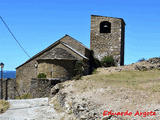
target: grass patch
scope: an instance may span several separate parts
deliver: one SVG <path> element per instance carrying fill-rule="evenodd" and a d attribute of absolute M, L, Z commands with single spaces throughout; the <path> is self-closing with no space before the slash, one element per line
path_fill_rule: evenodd
<path fill-rule="evenodd" d="M 117 72 L 109 74 L 94 74 L 86 77 L 82 77 L 82 79 L 79 84 L 75 85 L 76 86 L 80 89 L 81 87 L 82 89 L 82 90 L 87 88 L 91 89 L 92 88 L 100 88 L 109 86 L 122 87 L 130 88 L 134 89 L 145 90 L 153 92 L 160 92 L 160 70 L 152 70 L 150 71 L 127 71 Z M 83 84 L 84 82 L 85 79 L 85 84 Z"/>
<path fill-rule="evenodd" d="M 97 69 L 94 69 L 92 73 L 93 74 L 97 74 L 98 73 Z"/>
<path fill-rule="evenodd" d="M 9 102 L 8 102 L 4 100 L 0 100 L 0 113 L 4 113 L 9 107 Z"/>
<path fill-rule="evenodd" d="M 15 99 L 31 99 L 33 97 L 28 93 L 26 94 L 24 94 L 20 96 L 16 96 Z"/>
<path fill-rule="evenodd" d="M 160 84 L 154 84 L 154 86 L 150 88 L 152 91 L 153 92 L 160 92 Z"/>

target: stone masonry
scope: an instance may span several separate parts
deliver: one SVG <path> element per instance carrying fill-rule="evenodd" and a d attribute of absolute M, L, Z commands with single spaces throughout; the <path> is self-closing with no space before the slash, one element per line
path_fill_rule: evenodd
<path fill-rule="evenodd" d="M 60 59 L 61 60 L 52 59 L 54 60 L 50 59 L 40 59 L 42 60 L 38 60 L 38 74 L 41 73 L 45 73 L 47 76 L 47 78 L 58 78 L 67 79 L 71 79 L 73 76 L 74 71 L 74 67 L 76 60 Z"/>
<path fill-rule="evenodd" d="M 65 77 L 65 75 L 69 78 L 72 76 L 73 72 L 72 73 L 73 69 L 74 62 L 72 61 L 79 60 L 88 59 L 89 55 L 89 49 L 84 46 L 79 42 L 73 38 L 68 35 L 66 35 L 60 39 L 47 48 L 42 51 L 34 56 L 30 59 L 18 67 L 16 69 L 16 80 L 18 87 L 19 88 L 17 88 L 20 94 L 23 94 L 30 93 L 31 81 L 32 78 L 37 78 L 38 73 L 42 72 L 43 73 L 47 73 L 47 78 L 54 77 L 51 75 L 55 74 L 57 76 Z M 74 51 L 78 51 L 79 53 L 79 54 L 76 52 Z M 42 66 L 45 64 L 46 64 L 46 66 Z"/>
<path fill-rule="evenodd" d="M 125 24 L 122 18 L 116 18 L 100 16 L 92 15 L 91 18 L 91 25 L 90 42 L 90 47 L 94 52 L 95 57 L 99 59 L 100 60 L 105 56 L 113 56 L 117 65 L 123 65 L 124 63 L 124 42 Z M 100 24 L 105 21 L 106 21 L 110 23 L 111 25 L 111 29 L 109 33 L 100 33 Z"/>
<path fill-rule="evenodd" d="M 65 36 L 58 40 L 48 47 L 32 57 L 24 63 L 16 68 L 16 78 L 17 90 L 20 95 L 28 93 L 30 93 L 30 89 L 31 87 L 34 93 L 34 89 L 33 85 L 37 85 L 38 84 L 42 85 L 40 81 L 36 84 L 31 83 L 35 83 L 36 79 L 33 82 L 33 78 L 36 78 L 39 73 L 45 73 L 48 79 L 52 78 L 57 79 L 57 78 L 64 79 L 70 79 L 73 77 L 74 73 L 74 69 L 76 61 L 84 61 L 87 63 L 87 67 L 83 69 L 85 70 L 87 75 L 92 67 L 90 60 L 94 57 L 91 55 L 92 51 L 94 52 L 94 56 L 100 60 L 105 56 L 110 56 L 111 54 L 114 58 L 117 65 L 123 65 L 124 63 L 124 48 L 125 26 L 125 22 L 120 18 L 116 18 L 100 16 L 92 15 L 91 18 L 91 23 L 90 44 L 90 50 L 81 43 L 70 36 L 69 35 L 65 35 Z M 47 84 L 50 84 L 50 81 L 48 81 Z"/>
<path fill-rule="evenodd" d="M 33 98 L 48 97 L 49 97 L 51 88 L 57 84 L 58 83 L 65 80 L 61 79 L 46 79 L 32 78 L 31 82 L 30 93 L 31 97 Z"/>
<path fill-rule="evenodd" d="M 2 81 L 3 85 L 3 99 L 15 99 L 15 96 L 17 96 L 16 85 L 16 80 L 14 79 L 3 79 L 3 83 Z M 0 91 L 1 93 L 1 88 Z"/>

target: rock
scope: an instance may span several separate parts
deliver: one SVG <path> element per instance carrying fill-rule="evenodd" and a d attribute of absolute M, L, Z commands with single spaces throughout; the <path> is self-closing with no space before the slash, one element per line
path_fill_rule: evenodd
<path fill-rule="evenodd" d="M 88 76 L 84 76 L 85 81 L 83 82 L 82 80 L 78 81 L 72 81 L 61 83 L 61 85 L 58 84 L 52 88 L 51 93 L 55 98 L 56 96 L 57 100 L 64 111 L 68 115 L 72 115 L 78 120 L 122 120 L 127 119 L 130 117 L 128 116 L 103 116 L 103 113 L 102 113 L 105 109 L 109 110 L 113 109 L 115 111 L 125 111 L 123 110 L 127 109 L 131 110 L 134 114 L 135 111 L 133 110 L 137 105 L 136 109 L 141 110 L 145 110 L 147 111 L 148 109 L 151 105 L 149 102 L 149 107 L 147 102 L 146 99 L 149 98 L 150 92 L 147 96 L 143 94 L 143 92 L 137 90 L 133 90 L 128 88 L 120 87 L 113 87 L 109 85 L 107 85 L 103 87 L 102 88 L 98 86 L 99 87 L 91 87 L 97 83 L 91 83 L 94 81 L 89 81 Z M 140 71 L 151 70 L 154 72 L 155 69 L 160 69 L 160 58 L 156 59 L 150 59 L 149 61 L 145 61 L 134 63 L 136 64 L 122 66 L 118 67 L 100 68 L 97 69 L 98 72 L 96 74 L 101 76 L 101 74 L 111 74 L 115 72 L 128 71 L 134 71 L 138 72 L 136 70 Z M 159 108 L 159 106 L 154 107 L 155 105 L 156 104 L 152 104 L 152 108 L 150 108 L 157 112 L 157 116 L 158 116 L 160 109 L 156 109 L 154 108 Z M 88 87 L 93 89 L 81 90 L 81 89 L 83 84 Z M 131 116 L 133 120 L 139 118 L 139 116 Z M 143 102 L 147 104 L 145 107 L 141 107 Z M 135 99 L 140 98 L 140 101 Z M 71 119 L 65 118 L 66 120 L 70 120 Z M 155 119 L 158 120 L 160 119 Z"/>
<path fill-rule="evenodd" d="M 65 99 L 67 95 L 67 93 L 63 92 L 64 93 L 60 92 L 56 95 L 58 95 L 57 98 L 61 106 L 64 107 L 65 105 Z"/>
<path fill-rule="evenodd" d="M 135 70 L 144 71 L 148 70 L 147 69 L 147 67 L 142 65 L 143 66 L 137 65 L 135 66 Z"/>
<path fill-rule="evenodd" d="M 157 65 L 156 68 L 160 70 L 160 65 Z"/>
<path fill-rule="evenodd" d="M 77 108 L 78 111 L 84 111 L 85 109 L 85 107 L 81 105 L 78 105 Z"/>
<path fill-rule="evenodd" d="M 54 96 L 59 92 L 60 88 L 60 84 L 56 84 L 51 90 L 50 97 L 53 97 Z"/>
<path fill-rule="evenodd" d="M 155 66 L 149 66 L 150 71 L 151 70 L 155 68 Z"/>
<path fill-rule="evenodd" d="M 87 117 L 83 115 L 83 116 L 80 117 L 80 120 L 87 120 Z"/>
<path fill-rule="evenodd" d="M 152 64 L 155 64 L 160 63 L 160 58 L 158 57 L 154 57 L 156 58 L 151 58 L 148 60 L 146 61 Z"/>

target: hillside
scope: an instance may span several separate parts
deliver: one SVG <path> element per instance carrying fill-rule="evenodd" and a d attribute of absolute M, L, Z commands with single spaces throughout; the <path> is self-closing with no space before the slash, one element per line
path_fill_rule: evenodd
<path fill-rule="evenodd" d="M 58 84 L 52 89 L 51 94 L 50 103 L 54 104 L 55 109 L 60 112 L 64 112 L 67 114 L 61 119 L 68 120 L 74 119 L 89 120 L 110 120 L 108 119 L 115 120 L 131 120 L 135 119 L 148 120 L 154 119 L 155 120 L 159 120 L 160 116 L 160 58 L 154 58 L 147 61 L 140 62 L 133 64 L 125 66 L 105 68 L 98 68 L 94 74 L 83 77 L 79 80 L 66 81 L 66 82 Z M 126 112 L 129 111 L 127 115 L 121 112 Z M 112 114 L 108 113 L 108 111 L 112 111 Z M 113 113 L 119 114 L 114 116 Z"/>

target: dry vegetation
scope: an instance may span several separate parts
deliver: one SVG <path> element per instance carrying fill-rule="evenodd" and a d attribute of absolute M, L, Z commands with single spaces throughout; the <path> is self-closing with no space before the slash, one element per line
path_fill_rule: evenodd
<path fill-rule="evenodd" d="M 88 76 L 83 77 L 82 79 L 76 82 L 75 86 L 83 89 L 84 88 L 90 89 L 90 88 L 94 89 L 95 88 L 102 88 L 107 86 L 120 87 L 124 87 L 133 89 L 138 90 L 142 90 L 152 92 L 160 92 L 160 70 L 151 70 L 149 71 L 127 71 L 119 72 L 104 74 L 99 74 L 99 73 Z M 83 82 L 88 83 L 86 84 L 82 84 Z M 78 83 L 80 84 L 77 84 Z"/>
<path fill-rule="evenodd" d="M 31 99 L 33 97 L 28 93 L 24 94 L 20 95 L 22 96 L 16 96 L 15 99 Z"/>
<path fill-rule="evenodd" d="M 111 110 L 115 112 L 125 112 L 127 110 L 135 114 L 137 110 L 143 112 L 156 111 L 156 116 L 148 116 L 144 117 L 140 116 L 118 116 L 121 118 L 116 118 L 113 115 L 111 119 L 116 120 L 120 119 L 123 120 L 149 120 L 153 119 L 155 120 L 159 120 L 160 116 L 160 58 L 153 58 L 148 60 L 135 63 L 130 65 L 114 67 L 103 68 L 99 68 L 92 73 L 94 74 L 81 77 L 80 80 L 67 81 L 60 84 L 64 88 L 59 88 L 59 92 L 53 98 L 60 97 L 64 98 L 64 105 L 60 107 L 67 113 L 71 111 L 77 119 L 91 119 L 102 120 L 103 116 L 103 111 L 106 110 L 110 111 Z M 52 89 L 54 90 L 56 88 L 56 87 Z M 108 118 L 103 119 L 108 120 Z M 65 96 L 62 95 L 65 94 Z"/>
<path fill-rule="evenodd" d="M 108 101 L 105 99 L 111 95 L 111 96 L 117 98 L 123 96 L 131 100 L 136 104 L 140 103 L 140 102 L 144 104 L 149 103 L 155 103 L 160 104 L 160 95 L 159 97 L 160 91 L 160 70 L 152 70 L 148 71 L 126 71 L 111 73 L 106 74 L 102 74 L 101 72 L 91 75 L 82 77 L 81 80 L 74 82 L 73 87 L 74 85 L 74 92 L 88 94 L 93 101 L 96 101 L 102 103 L 102 101 Z M 94 95 L 100 96 L 98 97 L 102 99 L 97 101 L 94 97 Z M 140 100 L 136 98 L 141 98 L 141 100 Z"/>
<path fill-rule="evenodd" d="M 84 76 L 79 80 L 67 81 L 63 83 L 63 87 L 60 92 L 68 94 L 67 95 L 65 99 L 66 101 L 71 110 L 72 109 L 77 107 L 75 103 L 77 103 L 77 105 L 81 105 L 81 103 L 83 107 L 83 102 L 85 102 L 85 104 L 88 104 L 88 108 L 84 108 L 86 109 L 81 113 L 81 112 L 76 116 L 80 116 L 84 114 L 90 114 L 84 111 L 93 111 L 98 114 L 99 114 L 101 118 L 103 117 L 102 112 L 105 110 L 111 110 L 117 112 L 121 112 L 119 111 L 125 112 L 126 110 L 134 112 L 138 111 L 136 110 L 143 111 L 153 111 L 160 108 L 160 70 L 152 69 L 154 70 L 141 71 L 131 70 L 127 71 L 113 72 L 109 72 L 105 71 L 105 68 L 98 68 L 98 69 L 94 74 L 86 76 Z M 151 117 L 150 116 L 145 118 L 136 116 L 136 117 L 132 116 L 132 118 L 127 118 L 128 120 L 137 119 L 151 119 Z M 156 117 L 153 119 L 157 120 L 160 117 L 159 112 Z M 71 103 L 73 104 L 68 104 Z M 73 105 L 74 102 L 74 107 Z"/>
<path fill-rule="evenodd" d="M 4 113 L 9 107 L 9 102 L 8 102 L 4 100 L 0 100 L 0 113 Z"/>

